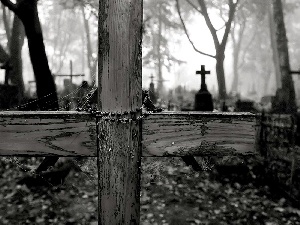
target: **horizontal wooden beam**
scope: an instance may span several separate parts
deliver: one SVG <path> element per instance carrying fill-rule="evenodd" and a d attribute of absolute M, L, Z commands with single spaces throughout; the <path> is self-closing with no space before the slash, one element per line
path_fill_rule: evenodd
<path fill-rule="evenodd" d="M 183 112 L 177 113 L 163 112 L 165 113 L 152 114 L 148 115 L 143 121 L 143 156 L 182 156 L 184 155 L 205 156 L 246 155 L 256 153 L 256 133 L 255 129 L 257 125 L 256 116 L 250 113 L 227 113 Z"/>
<path fill-rule="evenodd" d="M 146 114 L 142 122 L 143 131 L 142 136 L 143 156 L 172 156 L 195 155 L 199 156 L 210 155 L 241 155 L 254 154 L 256 149 L 255 130 L 257 124 L 255 115 L 250 113 L 216 113 L 182 112 L 162 112 L 164 113 Z M 0 113 L 0 155 L 21 155 L 44 156 L 48 155 L 71 156 L 96 156 L 97 143 L 96 124 L 96 118 L 90 114 L 85 112 L 55 111 L 5 111 Z"/>
<path fill-rule="evenodd" d="M 15 111 L 0 112 L 0 155 L 5 156 L 11 155 L 42 156 L 50 155 L 67 156 L 96 156 L 96 119 L 89 114 L 84 112 L 76 112 L 48 111 L 44 112 L 40 111 Z"/>

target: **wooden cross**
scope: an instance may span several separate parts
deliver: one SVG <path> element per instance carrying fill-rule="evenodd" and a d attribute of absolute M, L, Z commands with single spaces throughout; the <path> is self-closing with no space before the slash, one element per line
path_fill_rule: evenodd
<path fill-rule="evenodd" d="M 83 77 L 86 75 L 82 74 L 51 74 L 55 77 L 70 77 L 70 78 L 72 84 L 73 77 Z"/>
<path fill-rule="evenodd" d="M 190 155 L 203 156 L 214 155 L 218 156 L 231 155 L 247 155 L 255 153 L 255 136 L 256 116 L 249 113 L 206 113 L 190 112 L 142 113 L 142 60 L 141 56 L 142 24 L 142 1 L 128 0 L 106 0 L 101 2 L 99 13 L 99 26 L 100 54 L 98 79 L 99 83 L 98 91 L 99 95 L 98 107 L 100 111 L 96 113 L 61 111 L 51 112 L 38 112 L 4 111 L 0 113 L 0 155 L 5 156 L 54 156 L 86 156 L 97 157 L 98 165 L 99 205 L 98 204 L 99 224 L 103 225 L 128 224 L 140 224 L 140 167 L 141 157 L 164 156 L 181 156 Z"/>
<path fill-rule="evenodd" d="M 70 74 L 51 74 L 55 77 L 70 77 L 71 82 L 72 84 L 73 77 L 84 77 L 84 74 L 73 74 L 73 64 L 71 59 L 70 62 Z"/>
<path fill-rule="evenodd" d="M 207 87 L 205 81 L 205 76 L 206 74 L 210 74 L 210 71 L 206 71 L 205 68 L 205 66 L 203 65 L 201 65 L 201 69 L 200 71 L 196 71 L 196 74 L 200 74 L 201 76 L 201 86 L 200 90 L 207 90 Z"/>

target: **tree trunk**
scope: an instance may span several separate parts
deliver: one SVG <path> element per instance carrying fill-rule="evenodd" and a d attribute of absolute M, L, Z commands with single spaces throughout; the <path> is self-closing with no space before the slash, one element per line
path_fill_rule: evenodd
<path fill-rule="evenodd" d="M 231 92 L 233 93 L 237 93 L 238 91 L 238 84 L 239 80 L 238 73 L 238 59 L 239 55 L 238 51 L 234 46 L 233 53 L 233 78 Z"/>
<path fill-rule="evenodd" d="M 38 103 L 40 110 L 58 110 L 59 107 L 58 102 L 55 83 L 50 70 L 43 40 L 43 36 L 37 9 L 37 0 L 22 0 L 18 5 L 16 12 L 19 17 L 23 23 L 28 42 L 29 51 L 33 69 L 36 82 L 37 91 L 37 95 L 39 99 Z"/>
<path fill-rule="evenodd" d="M 227 42 L 232 23 L 236 10 L 239 1 L 235 1 L 235 4 L 233 0 L 228 1 L 229 10 L 228 15 L 228 19 L 226 23 L 225 24 L 225 30 L 222 38 L 220 42 L 217 35 L 217 31 L 214 27 L 209 16 L 206 4 L 204 0 L 198 0 L 199 5 L 201 9 L 201 12 L 209 29 L 213 39 L 216 51 L 216 55 L 214 57 L 216 60 L 216 69 L 219 91 L 219 97 L 224 109 L 226 108 L 226 100 L 227 96 L 226 91 L 226 87 L 224 69 L 224 61 L 225 55 L 224 55 Z"/>
<path fill-rule="evenodd" d="M 19 18 L 18 18 L 15 14 L 13 23 L 11 39 L 10 44 L 11 42 L 10 49 L 10 59 L 9 61 L 10 69 L 6 70 L 5 79 L 6 80 L 10 80 L 12 85 L 16 85 L 18 88 L 18 104 L 20 104 L 24 97 L 24 92 L 25 90 L 23 78 L 22 57 L 22 49 L 24 42 L 24 30 L 23 25 Z"/>
<path fill-rule="evenodd" d="M 277 96 L 277 103 L 279 107 L 275 110 L 282 113 L 292 113 L 296 112 L 295 92 L 292 77 L 290 73 L 289 57 L 288 48 L 288 43 L 287 39 L 283 13 L 282 4 L 281 0 L 273 0 L 273 9 L 274 21 L 276 33 L 276 40 L 279 58 L 280 69 L 281 75 L 282 89 L 279 89 L 276 94 Z"/>
<path fill-rule="evenodd" d="M 276 89 L 280 89 L 282 85 L 281 84 L 281 77 L 279 60 L 278 56 L 278 52 L 276 42 L 276 34 L 274 20 L 272 10 L 272 5 L 271 0 L 269 0 L 268 4 L 269 4 L 268 16 L 270 33 L 270 40 L 272 52 L 272 57 L 274 66 L 274 70 L 276 83 Z"/>
<path fill-rule="evenodd" d="M 222 52 L 217 52 L 216 57 L 216 71 L 218 84 L 219 90 L 219 98 L 222 103 L 223 103 L 227 100 L 226 99 L 227 96 L 225 79 L 224 64 L 225 55 L 224 57 L 224 51 Z"/>
<path fill-rule="evenodd" d="M 2 11 L 3 17 L 3 21 L 6 34 L 7 40 L 7 45 L 9 48 L 10 44 L 11 34 L 10 22 L 6 12 L 6 7 L 5 9 L 4 5 L 2 5 L 3 9 Z"/>
<path fill-rule="evenodd" d="M 94 58 L 93 55 L 91 41 L 89 25 L 88 21 L 86 17 L 84 9 L 84 5 L 82 5 L 81 8 L 84 23 L 84 27 L 86 36 L 87 57 L 87 59 L 90 75 L 90 80 L 93 84 L 95 83 L 96 73 L 96 63 L 97 63 Z"/>

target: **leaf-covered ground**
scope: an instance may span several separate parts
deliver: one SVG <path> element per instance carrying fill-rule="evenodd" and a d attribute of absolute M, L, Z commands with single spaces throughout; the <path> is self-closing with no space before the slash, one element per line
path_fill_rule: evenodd
<path fill-rule="evenodd" d="M 141 225 L 170 224 L 170 225 L 199 224 L 263 224 L 267 225 L 300 224 L 300 210 L 292 206 L 290 202 L 278 193 L 274 194 L 271 188 L 257 178 L 254 173 L 244 174 L 240 171 L 236 172 L 242 176 L 219 176 L 213 163 L 208 160 L 200 162 L 206 171 L 195 172 L 185 165 L 180 158 L 144 158 L 142 162 L 141 218 Z M 96 164 L 94 159 L 86 159 L 78 162 L 83 172 L 81 173 L 71 172 L 63 186 L 46 188 L 33 191 L 29 189 L 24 185 L 16 185 L 17 181 L 22 177 L 29 174 L 41 160 L 40 158 L 1 157 L 0 162 L 0 197 L 1 201 L 0 208 L 0 224 L 97 224 L 97 187 Z"/>
<path fill-rule="evenodd" d="M 300 210 L 292 207 L 290 203 L 284 198 L 280 194 L 275 196 L 267 185 L 258 185 L 255 174 L 251 173 L 247 175 L 253 179 L 245 179 L 251 182 L 245 182 L 243 178 L 239 178 L 241 182 L 237 182 L 238 178 L 234 176 L 229 176 L 233 179 L 222 178 L 218 177 L 214 171 L 213 165 L 206 167 L 208 170 L 198 173 L 185 166 L 179 159 L 161 159 L 162 163 L 155 162 L 154 159 L 147 159 L 147 166 L 153 165 L 152 169 L 157 172 L 157 177 L 152 184 L 148 182 L 143 182 L 141 202 L 142 218 L 143 224 L 169 224 L 173 225 L 178 224 L 247 224 L 251 225 L 262 224 L 268 225 L 295 224 L 300 224 Z M 145 173 L 143 177 L 145 180 Z"/>

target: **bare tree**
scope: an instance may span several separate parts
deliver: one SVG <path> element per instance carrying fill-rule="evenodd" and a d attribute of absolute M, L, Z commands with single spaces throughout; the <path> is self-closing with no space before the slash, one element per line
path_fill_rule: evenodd
<path fill-rule="evenodd" d="M 20 104 L 22 101 L 24 97 L 25 88 L 23 78 L 22 57 L 22 49 L 24 42 L 24 28 L 22 23 L 19 18 L 15 14 L 13 21 L 11 36 L 8 40 L 9 40 L 9 50 L 10 54 L 9 67 L 6 71 L 5 78 L 5 83 L 9 83 L 8 82 L 9 79 L 12 85 L 16 85 L 18 89 L 18 103 Z"/>
<path fill-rule="evenodd" d="M 3 22 L 7 38 L 7 45 L 9 48 L 10 44 L 11 30 L 10 20 L 10 16 L 8 15 L 6 7 L 3 4 L 2 7 L 2 14 Z"/>
<path fill-rule="evenodd" d="M 4 53 L 5 58 L 5 62 L 1 62 L 5 65 L 2 66 L 5 71 L 5 85 L 9 84 L 17 86 L 18 98 L 18 104 L 20 104 L 24 97 L 24 90 L 25 90 L 24 86 L 22 70 L 22 59 L 21 54 L 22 48 L 24 41 L 24 29 L 22 23 L 18 17 L 18 16 L 14 15 L 12 25 L 11 27 L 11 20 L 4 5 L 1 4 L 3 8 L 2 12 L 2 16 L 6 35 L 7 39 L 7 53 L 2 46 L 0 52 Z M 17 0 L 18 3 L 21 0 Z"/>
<path fill-rule="evenodd" d="M 215 55 L 206 53 L 198 49 L 193 42 L 190 37 L 180 11 L 179 0 L 176 0 L 176 5 L 178 13 L 186 35 L 188 39 L 192 45 L 195 51 L 203 55 L 216 59 L 216 71 L 219 90 L 219 97 L 221 101 L 225 101 L 227 95 L 226 92 L 226 88 L 224 68 L 225 50 L 229 34 L 234 17 L 239 1 L 239 0 L 234 1 L 232 0 L 228 0 L 228 8 L 229 8 L 228 12 L 227 19 L 224 26 L 225 30 L 223 36 L 220 41 L 218 38 L 217 30 L 213 25 L 209 16 L 208 11 L 207 5 L 205 0 L 197 0 L 198 6 L 191 1 L 187 1 L 194 9 L 204 17 L 207 26 L 212 36 L 213 41 L 215 49 Z"/>
<path fill-rule="evenodd" d="M 272 4 L 271 0 L 269 0 L 268 3 L 268 17 L 270 33 L 270 40 L 272 52 L 272 58 L 273 60 L 275 73 L 276 83 L 277 88 L 281 88 L 281 81 L 280 76 L 281 78 L 280 70 L 278 54 L 278 52 L 276 44 L 276 35 L 274 19 L 273 20 Z"/>
<path fill-rule="evenodd" d="M 37 0 L 21 0 L 15 3 L 9 0 L 1 0 L 2 3 L 17 15 L 22 22 L 25 29 L 25 33 L 27 37 L 30 56 L 33 68 L 35 78 L 37 86 L 37 95 L 39 99 L 38 105 L 41 110 L 58 110 L 59 106 L 57 97 L 56 88 L 51 72 L 49 68 L 48 61 L 45 50 L 45 46 L 44 46 L 42 30 L 38 14 L 37 5 Z"/>

